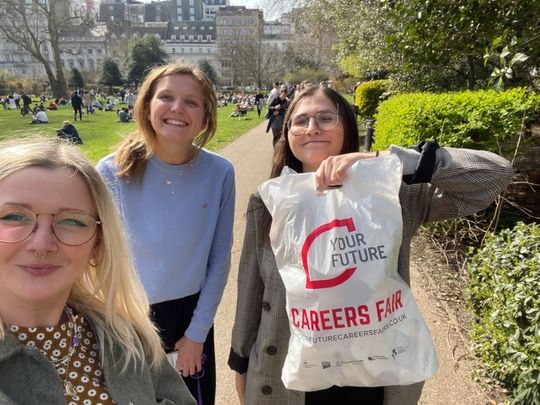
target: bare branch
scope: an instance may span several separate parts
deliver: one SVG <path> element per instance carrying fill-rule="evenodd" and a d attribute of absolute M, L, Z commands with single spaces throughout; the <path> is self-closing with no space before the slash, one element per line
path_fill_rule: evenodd
<path fill-rule="evenodd" d="M 0 30 L 9 41 L 25 50 L 37 61 L 42 65 L 48 77 L 54 95 L 65 95 L 67 91 L 63 70 L 61 64 L 61 51 L 59 47 L 60 31 L 76 21 L 77 17 L 69 16 L 65 10 L 60 10 L 58 2 L 42 2 L 38 0 L 34 0 L 28 5 L 18 0 L 3 0 L 0 4 Z M 47 57 L 44 51 L 52 51 L 52 60 Z"/>

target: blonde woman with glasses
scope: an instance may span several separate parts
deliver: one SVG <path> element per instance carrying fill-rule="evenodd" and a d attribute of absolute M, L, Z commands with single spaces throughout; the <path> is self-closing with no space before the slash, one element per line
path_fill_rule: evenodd
<path fill-rule="evenodd" d="M 133 268 L 117 210 L 105 184 L 96 170 L 73 146 L 58 140 L 37 139 L 0 144 L 0 404 L 128 404 L 194 404 L 195 402 L 184 383 L 166 359 L 157 333 L 149 318 L 149 303 Z"/>

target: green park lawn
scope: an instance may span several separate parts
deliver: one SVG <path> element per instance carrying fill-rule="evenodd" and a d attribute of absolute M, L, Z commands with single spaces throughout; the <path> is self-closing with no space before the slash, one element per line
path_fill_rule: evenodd
<path fill-rule="evenodd" d="M 71 107 L 59 106 L 58 111 L 48 111 L 49 123 L 30 125 L 31 116 L 20 117 L 18 110 L 0 111 L 0 140 L 42 135 L 48 137 L 56 136 L 56 130 L 61 128 L 64 120 L 69 120 L 75 125 L 83 141 L 82 150 L 91 161 L 96 162 L 102 157 L 114 150 L 114 146 L 127 134 L 135 129 L 135 123 L 119 123 L 115 112 L 105 112 L 99 111 L 91 115 L 84 114 L 82 121 L 74 121 Z M 258 118 L 255 110 L 248 112 L 245 120 L 227 116 L 234 110 L 234 104 L 229 105 L 218 109 L 218 128 L 216 134 L 206 147 L 211 150 L 218 150 L 234 140 L 264 120 L 264 113 Z"/>

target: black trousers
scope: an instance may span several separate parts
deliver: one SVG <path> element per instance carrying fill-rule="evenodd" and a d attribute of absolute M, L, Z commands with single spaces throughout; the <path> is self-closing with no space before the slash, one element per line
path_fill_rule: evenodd
<path fill-rule="evenodd" d="M 279 139 L 281 135 L 281 129 L 279 128 L 270 128 L 272 129 L 273 139 L 273 146 L 275 146 Z"/>
<path fill-rule="evenodd" d="M 194 295 L 151 305 L 151 313 L 154 322 L 159 329 L 160 335 L 166 351 L 168 353 L 174 350 L 174 346 L 177 341 L 184 336 L 184 333 L 190 324 L 193 313 L 198 301 L 199 295 L 198 293 Z M 215 353 L 214 342 L 214 329 L 212 326 L 203 345 L 203 370 L 195 376 L 188 376 L 183 379 L 192 394 L 199 404 L 206 405 L 214 405 L 215 401 L 216 379 Z"/>
<path fill-rule="evenodd" d="M 77 117 L 77 113 L 79 113 L 79 117 L 81 121 L 82 119 L 82 106 L 75 107 L 74 105 L 73 109 L 74 113 L 74 118 L 76 122 Z"/>
<path fill-rule="evenodd" d="M 305 397 L 305 405 L 326 405 L 330 404 L 351 405 L 382 405 L 384 397 L 384 387 L 343 387 L 333 386 L 324 390 L 310 392 L 306 392 Z"/>

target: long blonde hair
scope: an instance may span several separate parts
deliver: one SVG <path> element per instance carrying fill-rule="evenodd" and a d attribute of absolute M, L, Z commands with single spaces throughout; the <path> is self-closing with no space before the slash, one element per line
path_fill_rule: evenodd
<path fill-rule="evenodd" d="M 152 367 L 159 367 L 163 359 L 163 352 L 160 339 L 154 326 L 149 318 L 149 302 L 132 264 L 120 216 L 109 192 L 101 177 L 92 164 L 72 145 L 57 139 L 39 138 L 4 142 L 0 144 L 0 181 L 14 172 L 30 167 L 39 167 L 51 169 L 69 168 L 81 178 L 87 186 L 101 224 L 97 230 L 96 267 L 88 264 L 82 276 L 74 283 L 67 303 L 84 315 L 98 331 L 103 331 L 103 338 L 100 342 L 101 348 L 106 344 L 112 349 L 114 344 L 120 345 L 124 350 L 124 370 L 132 361 L 135 365 L 146 362 Z M 5 332 L 2 320 L 0 318 L 0 341 L 4 339 Z"/>
<path fill-rule="evenodd" d="M 129 135 L 120 144 L 115 154 L 115 162 L 117 169 L 117 175 L 121 177 L 129 177 L 140 183 L 142 179 L 147 161 L 155 150 L 156 134 L 148 117 L 150 102 L 155 93 L 156 86 L 159 80 L 166 76 L 175 75 L 188 75 L 198 82 L 202 89 L 204 104 L 204 126 L 202 131 L 195 139 L 196 152 L 206 144 L 215 134 L 217 127 L 217 98 L 212 83 L 200 69 L 185 64 L 169 64 L 154 68 L 147 75 L 140 88 L 134 107 L 134 114 L 137 125 L 137 130 Z"/>

